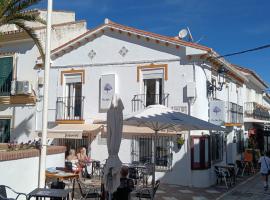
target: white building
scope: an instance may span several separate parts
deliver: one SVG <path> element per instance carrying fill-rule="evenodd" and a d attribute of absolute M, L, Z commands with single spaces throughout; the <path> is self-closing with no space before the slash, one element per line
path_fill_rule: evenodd
<path fill-rule="evenodd" d="M 244 90 L 246 95 L 243 97 L 245 98 L 244 103 L 244 119 L 245 133 L 245 137 L 250 139 L 254 138 L 254 143 L 255 141 L 254 147 L 261 150 L 262 153 L 265 150 L 269 150 L 268 140 L 270 116 L 269 112 L 270 108 L 270 102 L 269 96 L 266 92 L 269 85 L 264 81 L 253 71 L 239 66 L 234 66 L 244 75 L 245 75 L 248 81 L 245 84 Z M 248 146 L 248 144 L 245 145 Z"/>
<path fill-rule="evenodd" d="M 234 136 L 243 129 L 243 84 L 246 78 L 232 66 L 224 60 L 216 59 L 217 54 L 209 48 L 174 38 L 158 35 L 118 24 L 106 20 L 104 24 L 53 50 L 50 78 L 50 90 L 49 115 L 50 124 L 57 125 L 52 132 L 56 130 L 66 132 L 76 129 L 89 133 L 89 125 L 105 118 L 112 93 L 118 93 L 122 99 L 125 107 L 124 116 L 152 104 L 162 104 L 179 111 L 188 112 L 188 99 L 190 99 L 190 114 L 206 121 L 210 119 L 209 105 L 222 107 L 218 113 L 220 117 L 212 120 L 217 124 L 231 127 L 230 133 L 225 136 L 219 133 L 210 133 L 206 131 L 192 131 L 191 149 L 192 171 L 191 177 L 186 173 L 189 166 L 187 162 L 187 134 L 181 133 L 185 138 L 185 144 L 181 149 L 177 148 L 176 141 L 179 135 L 170 135 L 165 132 L 159 135 L 157 177 L 164 182 L 183 185 L 191 184 L 198 187 L 205 187 L 215 183 L 215 177 L 213 165 L 222 162 L 233 162 L 241 152 L 237 152 L 237 142 L 233 143 Z M 152 138 L 151 132 L 145 133 L 141 130 L 129 127 L 124 127 L 124 134 L 119 154 L 122 161 L 128 163 L 135 161 L 146 162 L 151 160 L 152 152 Z M 106 135 L 101 130 L 99 134 L 93 133 L 91 144 L 91 157 L 102 161 L 107 158 Z M 226 72 L 226 82 L 222 87 L 217 82 L 224 81 L 221 75 Z M 91 129 L 98 129 L 96 125 Z M 224 145 L 225 140 L 228 145 Z"/>
<path fill-rule="evenodd" d="M 110 100 L 114 93 L 118 93 L 122 99 L 125 107 L 124 114 L 130 114 L 152 104 L 163 104 L 173 109 L 216 124 L 228 127 L 228 134 L 204 131 L 191 131 L 191 168 L 187 158 L 187 136 L 185 132 L 171 134 L 164 131 L 159 134 L 157 169 L 157 176 L 162 182 L 181 185 L 192 185 L 198 187 L 206 187 L 215 183 L 214 164 L 233 163 L 240 158 L 243 148 L 244 136 L 243 107 L 246 100 L 246 91 L 248 80 L 245 74 L 240 72 L 239 69 L 222 59 L 217 59 L 218 54 L 208 47 L 184 41 L 178 38 L 163 36 L 108 21 L 98 27 L 87 31 L 85 22 L 76 22 L 74 13 L 55 12 L 54 19 L 53 39 L 52 62 L 50 73 L 49 106 L 48 114 L 49 122 L 49 137 L 56 137 L 76 138 L 86 137 L 90 140 L 91 158 L 103 161 L 107 158 L 106 137 L 106 129 L 94 123 L 105 119 Z M 37 131 L 41 130 L 43 77 L 41 62 L 36 48 L 31 40 L 22 32 L 14 30 L 10 32 L 4 32 L 7 39 L 1 41 L 0 51 L 3 55 L 0 59 L 9 70 L 4 83 L 8 82 L 7 90 L 1 85 L 0 112 L 2 135 L 7 135 L 11 132 L 9 140 L 26 141 L 35 137 Z M 119 155 L 122 162 L 129 163 L 134 161 L 145 162 L 150 161 L 152 156 L 152 132 L 146 129 L 130 127 L 125 127 Z M 15 95 L 11 95 L 11 80 L 32 82 L 34 92 L 22 95 L 15 91 Z M 180 149 L 176 143 L 180 135 L 185 138 L 185 143 Z M 41 38 L 44 38 L 44 27 L 36 27 Z M 45 17 L 45 11 L 38 11 Z"/>

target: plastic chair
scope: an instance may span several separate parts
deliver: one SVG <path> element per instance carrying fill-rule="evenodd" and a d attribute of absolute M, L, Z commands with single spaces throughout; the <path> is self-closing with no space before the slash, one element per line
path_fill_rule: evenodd
<path fill-rule="evenodd" d="M 129 167 L 128 170 L 129 174 L 128 172 L 128 177 L 133 180 L 134 180 L 136 186 L 138 182 L 137 182 L 140 178 L 138 169 L 135 167 Z"/>
<path fill-rule="evenodd" d="M 143 185 L 146 185 L 147 187 L 149 177 L 153 175 L 153 165 L 151 163 L 147 163 L 144 165 L 145 167 L 142 171 Z"/>
<path fill-rule="evenodd" d="M 96 176 L 100 177 L 101 175 L 101 165 L 100 161 L 93 161 L 92 164 L 92 176 Z"/>
<path fill-rule="evenodd" d="M 15 191 L 15 190 L 8 186 L 4 185 L 0 185 L 0 200 L 16 200 L 21 196 L 25 196 L 25 199 L 27 199 L 27 195 L 24 193 L 20 193 Z M 7 190 L 10 191 L 16 195 L 16 197 L 14 198 L 9 198 L 7 195 Z"/>
<path fill-rule="evenodd" d="M 244 170 L 244 166 L 241 160 L 236 160 L 236 167 L 237 167 L 236 171 L 236 175 L 241 174 L 243 177 Z"/>
<path fill-rule="evenodd" d="M 145 187 L 135 191 L 135 196 L 140 199 L 144 198 L 147 199 L 154 199 L 154 197 L 156 193 L 156 191 L 157 191 L 160 184 L 160 182 L 158 179 L 155 183 L 155 185 L 153 189 L 150 187 Z"/>
<path fill-rule="evenodd" d="M 219 179 L 221 184 L 222 180 L 223 180 L 227 189 L 229 188 L 228 185 L 228 183 L 231 187 L 232 183 L 232 177 L 229 171 L 225 169 L 215 166 L 215 171 L 217 178 L 217 184 L 219 183 Z"/>

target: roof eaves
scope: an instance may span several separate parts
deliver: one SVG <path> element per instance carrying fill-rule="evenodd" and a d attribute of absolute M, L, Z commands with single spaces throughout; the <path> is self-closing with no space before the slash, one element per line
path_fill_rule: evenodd
<path fill-rule="evenodd" d="M 201 45 L 200 45 L 193 43 L 178 39 L 177 39 L 170 37 L 146 31 L 145 31 L 131 27 L 119 24 L 118 24 L 114 22 L 109 21 L 108 25 L 110 25 L 114 28 L 118 28 L 138 34 L 140 34 L 146 37 L 153 37 L 153 38 L 180 45 L 187 46 L 191 47 L 196 48 L 210 52 L 211 50 L 211 48 Z"/>
<path fill-rule="evenodd" d="M 62 45 L 52 50 L 51 53 L 53 55 L 63 50 L 67 47 L 83 39 L 91 34 L 94 34 L 100 30 L 107 27 L 110 28 L 122 29 L 123 31 L 130 32 L 134 34 L 140 34 L 146 37 L 152 37 L 159 40 L 166 42 L 173 43 L 173 44 L 187 46 L 200 49 L 209 52 L 213 51 L 212 50 L 211 48 L 196 44 L 180 40 L 174 39 L 170 37 L 160 35 L 153 33 L 148 32 L 137 29 L 122 25 L 110 21 L 107 23 L 103 24 L 99 26 L 94 29 L 92 29 L 73 39 Z M 37 58 L 40 59 L 40 58 L 41 57 Z"/>
<path fill-rule="evenodd" d="M 250 69 L 237 65 L 233 64 L 233 66 L 238 68 L 239 70 L 249 74 L 256 78 L 259 82 L 267 88 L 269 87 L 267 83 L 254 71 Z"/>
<path fill-rule="evenodd" d="M 230 63 L 225 59 L 223 57 L 219 57 L 221 56 L 216 52 L 213 49 L 211 53 L 212 54 L 211 56 L 216 59 L 216 60 L 220 62 L 228 69 L 237 77 L 241 79 L 243 82 L 247 81 L 247 79 L 243 74 L 239 74 L 237 70 L 236 72 L 237 69 Z"/>

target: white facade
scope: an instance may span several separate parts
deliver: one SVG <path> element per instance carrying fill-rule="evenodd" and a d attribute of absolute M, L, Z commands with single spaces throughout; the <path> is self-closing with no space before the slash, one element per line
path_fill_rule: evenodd
<path fill-rule="evenodd" d="M 54 57 L 50 75 L 50 91 L 53 91 L 50 96 L 49 107 L 49 121 L 53 123 L 57 120 L 57 107 L 56 98 L 66 96 L 65 73 L 70 73 L 75 75 L 82 71 L 84 72 L 85 80 L 82 84 L 82 96 L 85 97 L 83 114 L 85 123 L 92 123 L 97 120 L 104 120 L 106 116 L 106 111 L 100 109 L 100 82 L 103 75 L 110 74 L 115 74 L 115 90 L 121 98 L 125 107 L 124 112 L 124 116 L 133 113 L 132 99 L 136 95 L 143 94 L 145 85 L 143 80 L 150 76 L 153 79 L 162 77 L 163 89 L 163 94 L 169 94 L 168 99 L 168 107 L 188 110 L 187 88 L 187 84 L 191 82 L 195 82 L 196 96 L 192 102 L 190 112 L 191 115 L 207 121 L 209 120 L 209 101 L 213 98 L 207 97 L 207 91 L 206 82 L 214 77 L 211 72 L 211 67 L 206 69 L 203 65 L 204 60 L 198 60 L 196 56 L 205 54 L 206 52 L 195 48 L 182 46 L 178 49 L 173 45 L 163 45 L 152 40 L 148 41 L 133 34 L 122 33 L 105 27 L 100 33 L 96 35 L 96 38 L 84 43 L 62 55 Z M 171 145 L 172 161 L 172 166 L 171 170 L 157 172 L 157 177 L 165 183 L 184 185 L 190 185 L 190 179 L 187 173 L 187 134 L 185 134 L 185 144 L 180 150 L 176 146 L 176 136 L 173 136 Z M 228 79 L 226 84 L 221 91 L 217 91 L 216 98 L 222 101 L 243 105 L 243 92 L 242 85 L 232 79 Z M 193 186 L 200 187 L 206 187 L 215 183 L 215 176 L 213 167 L 202 170 L 192 170 L 191 179 Z M 121 161 L 128 163 L 132 162 L 132 137 L 138 135 L 138 133 L 126 133 L 123 138 L 119 154 Z M 227 136 L 227 157 L 224 145 L 221 151 L 223 151 L 223 158 L 220 162 L 226 163 L 234 162 L 238 155 L 236 151 L 236 145 L 233 141 L 234 131 L 242 128 L 232 128 L 231 131 Z M 106 143 L 102 143 L 99 135 L 91 142 L 91 158 L 103 161 L 107 158 L 107 154 Z M 200 136 L 203 131 L 193 131 L 192 135 Z M 120 52 L 124 47 L 127 51 L 123 57 Z M 197 60 L 190 60 L 188 56 L 193 54 Z M 218 162 L 211 162 L 212 166 Z M 204 131 L 205 136 L 210 134 Z"/>

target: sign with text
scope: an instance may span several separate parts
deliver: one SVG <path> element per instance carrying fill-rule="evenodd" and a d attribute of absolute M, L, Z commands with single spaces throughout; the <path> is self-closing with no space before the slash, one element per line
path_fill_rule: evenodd
<path fill-rule="evenodd" d="M 214 100 L 210 101 L 210 122 L 216 125 L 220 125 L 218 126 L 224 125 L 225 121 L 225 116 L 226 118 L 225 111 L 225 103 L 226 102 L 217 100 Z"/>
<path fill-rule="evenodd" d="M 100 109 L 105 110 L 109 109 L 110 104 L 113 96 L 115 92 L 115 75 L 113 74 L 109 74 L 107 75 L 103 75 L 101 76 L 100 99 Z"/>

